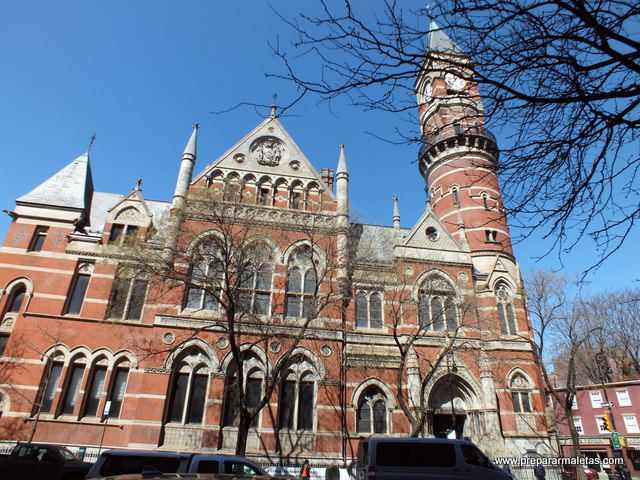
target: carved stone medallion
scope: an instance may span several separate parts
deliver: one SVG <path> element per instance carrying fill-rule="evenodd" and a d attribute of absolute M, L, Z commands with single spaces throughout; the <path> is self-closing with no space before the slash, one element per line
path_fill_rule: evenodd
<path fill-rule="evenodd" d="M 279 138 L 272 136 L 262 136 L 253 141 L 250 147 L 251 154 L 258 163 L 258 164 L 268 166 L 277 166 L 286 154 L 286 149 L 284 143 Z"/>

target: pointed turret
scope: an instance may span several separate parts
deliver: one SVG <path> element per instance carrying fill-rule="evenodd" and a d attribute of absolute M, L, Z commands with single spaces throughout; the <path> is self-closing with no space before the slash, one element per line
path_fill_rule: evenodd
<path fill-rule="evenodd" d="M 335 176 L 336 194 L 338 204 L 337 208 L 340 215 L 348 215 L 348 187 L 349 177 L 345 153 L 345 148 L 344 144 L 340 144 L 340 152 L 338 164 Z"/>
<path fill-rule="evenodd" d="M 397 195 L 394 195 L 393 198 L 394 205 L 393 212 L 393 224 L 396 234 L 398 234 L 400 230 L 400 215 Z"/>
<path fill-rule="evenodd" d="M 196 159 L 196 154 L 197 132 L 200 124 L 195 124 L 193 131 L 184 151 L 182 158 L 171 209 L 172 213 L 182 209 L 184 206 L 189 187 L 191 181 Z"/>

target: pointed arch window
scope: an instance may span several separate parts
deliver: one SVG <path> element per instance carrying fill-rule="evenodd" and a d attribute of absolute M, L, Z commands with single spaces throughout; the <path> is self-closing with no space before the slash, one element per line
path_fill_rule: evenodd
<path fill-rule="evenodd" d="M 268 315 L 270 311 L 271 286 L 273 271 L 272 265 L 273 261 L 273 256 L 271 251 L 268 247 L 263 246 L 250 249 L 247 253 L 247 260 L 243 269 L 239 276 L 239 303 L 242 310 L 246 313 L 261 315 Z"/>
<path fill-rule="evenodd" d="M 505 282 L 499 282 L 495 290 L 495 295 L 498 303 L 497 306 L 499 320 L 501 332 L 504 335 L 517 335 L 517 327 L 515 315 L 512 303 L 512 297 L 511 290 Z"/>
<path fill-rule="evenodd" d="M 237 375 L 232 369 L 226 379 L 225 384 L 223 422 L 223 426 L 236 426 L 239 424 L 240 402 L 240 396 L 238 390 Z M 259 368 L 251 368 L 243 378 L 243 390 L 245 397 L 246 404 L 248 409 L 254 409 L 259 403 L 262 395 L 263 381 L 263 375 Z M 252 418 L 251 427 L 258 427 L 259 414 Z"/>
<path fill-rule="evenodd" d="M 287 280 L 286 307 L 286 316 L 296 318 L 311 318 L 315 313 L 315 303 L 317 287 L 317 282 L 316 271 L 309 248 L 301 248 L 292 257 L 289 268 Z"/>
<path fill-rule="evenodd" d="M 33 415 L 37 414 L 39 409 L 39 413 L 48 413 L 52 412 L 55 397 L 61 378 L 64 365 L 63 357 L 57 356 L 53 359 L 48 361 L 43 374 L 40 384 L 40 392 L 34 408 Z"/>
<path fill-rule="evenodd" d="M 364 328 L 382 328 L 383 324 L 383 319 L 382 296 L 380 292 L 374 292 L 367 294 L 367 292 L 361 292 L 356 295 L 356 321 L 357 327 Z"/>
<path fill-rule="evenodd" d="M 78 402 L 86 365 L 86 358 L 83 356 L 79 356 L 74 358 L 67 368 L 67 371 L 65 383 L 62 394 L 59 414 L 64 415 L 72 415 L 74 412 Z"/>
<path fill-rule="evenodd" d="M 357 417 L 357 429 L 358 433 L 366 433 L 383 434 L 387 433 L 387 400 L 385 396 L 378 387 L 372 386 L 366 389 L 361 396 L 358 402 Z"/>
<path fill-rule="evenodd" d="M 108 364 L 107 360 L 103 358 L 95 363 L 91 369 L 88 386 L 88 390 L 85 392 L 84 409 L 82 416 L 94 417 L 98 416 L 98 409 L 104 387 L 107 374 L 107 368 Z"/>
<path fill-rule="evenodd" d="M 26 295 L 26 287 L 22 282 L 13 288 L 9 296 L 9 299 L 7 303 L 6 313 L 17 313 L 20 311 L 23 302 Z"/>
<path fill-rule="evenodd" d="M 517 374 L 512 378 L 510 386 L 514 412 L 519 413 L 531 413 L 532 411 L 530 396 L 531 386 L 528 380 L 522 374 Z"/>
<path fill-rule="evenodd" d="M 418 314 L 421 327 L 434 331 L 447 331 L 451 332 L 455 331 L 458 325 L 458 316 L 454 289 L 449 283 L 439 276 L 431 276 L 425 280 L 419 292 L 419 303 Z"/>
<path fill-rule="evenodd" d="M 204 243 L 198 248 L 198 252 L 192 260 L 191 273 L 189 281 L 186 303 L 186 308 L 198 310 L 211 310 L 215 311 L 219 309 L 224 277 L 224 269 L 222 261 L 217 256 L 217 247 L 212 243 Z"/>
<path fill-rule="evenodd" d="M 315 404 L 315 376 L 312 371 L 310 362 L 304 356 L 298 356 L 291 361 L 280 384 L 279 399 L 278 429 L 309 431 L 313 429 Z"/>
<path fill-rule="evenodd" d="M 168 396 L 168 406 L 167 421 L 171 423 L 188 424 L 201 424 L 203 419 L 209 376 L 208 358 L 200 351 L 194 349 L 189 351 L 174 363 Z"/>

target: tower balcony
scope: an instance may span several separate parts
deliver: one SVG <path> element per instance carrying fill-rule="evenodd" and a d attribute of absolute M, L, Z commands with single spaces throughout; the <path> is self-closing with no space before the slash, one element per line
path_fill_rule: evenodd
<path fill-rule="evenodd" d="M 447 127 L 436 133 L 423 136 L 422 143 L 418 155 L 418 163 L 421 174 L 425 176 L 427 168 L 443 154 L 447 150 L 463 148 L 463 149 L 484 151 L 490 154 L 497 161 L 499 153 L 496 137 L 487 129 L 480 127 L 474 127 L 463 130 L 459 125 L 455 125 Z"/>

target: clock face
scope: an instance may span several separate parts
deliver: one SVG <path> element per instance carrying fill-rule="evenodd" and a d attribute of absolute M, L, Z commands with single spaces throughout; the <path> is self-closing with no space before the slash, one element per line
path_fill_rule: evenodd
<path fill-rule="evenodd" d="M 450 89 L 457 90 L 461 90 L 465 87 L 466 83 L 464 79 L 457 76 L 451 73 L 447 73 L 445 76 L 445 81 L 447 85 Z"/>

